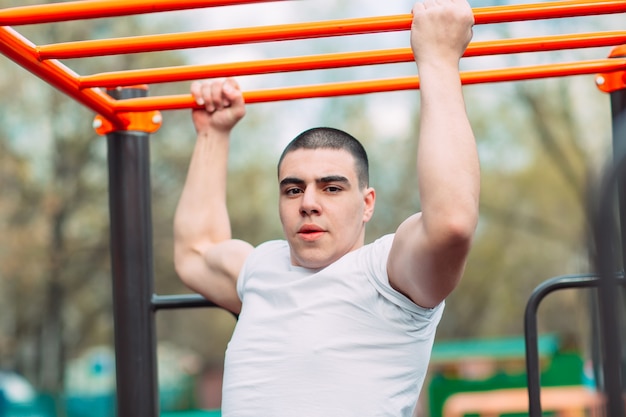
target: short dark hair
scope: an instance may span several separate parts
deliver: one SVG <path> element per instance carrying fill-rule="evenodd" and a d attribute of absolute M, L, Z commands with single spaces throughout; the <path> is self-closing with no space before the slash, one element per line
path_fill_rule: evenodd
<path fill-rule="evenodd" d="M 279 170 L 282 162 L 288 153 L 301 149 L 328 149 L 345 150 L 353 156 L 355 161 L 355 167 L 360 189 L 366 188 L 369 184 L 369 164 L 367 154 L 362 144 L 355 138 L 351 135 L 341 130 L 328 127 L 315 127 L 307 130 L 301 133 L 292 140 L 286 147 L 280 157 L 278 165 Z"/>

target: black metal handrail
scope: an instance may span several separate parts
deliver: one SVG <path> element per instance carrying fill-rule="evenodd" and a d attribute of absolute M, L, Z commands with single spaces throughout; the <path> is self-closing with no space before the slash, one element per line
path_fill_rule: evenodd
<path fill-rule="evenodd" d="M 580 274 L 576 275 L 567 275 L 555 277 L 545 281 L 535 288 L 528 300 L 525 311 L 524 322 L 527 380 L 529 404 L 529 413 L 530 417 L 542 417 L 542 411 L 540 395 L 541 386 L 540 371 L 540 364 L 538 342 L 537 313 L 539 305 L 544 298 L 549 294 L 557 290 L 579 288 L 591 288 L 599 286 L 599 280 L 597 276 L 588 274 Z"/>
<path fill-rule="evenodd" d="M 198 294 L 159 295 L 153 294 L 151 303 L 154 310 L 156 311 L 164 309 L 178 309 L 195 308 L 216 307 L 220 307 Z"/>

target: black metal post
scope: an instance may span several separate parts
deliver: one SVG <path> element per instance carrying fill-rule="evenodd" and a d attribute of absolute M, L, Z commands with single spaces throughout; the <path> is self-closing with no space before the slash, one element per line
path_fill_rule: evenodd
<path fill-rule="evenodd" d="M 622 158 L 626 157 L 626 89 L 621 89 L 610 93 L 612 124 L 612 141 L 614 160 L 614 165 L 619 165 Z M 620 265 L 626 264 L 626 191 L 625 182 L 626 173 L 619 173 L 617 180 L 617 190 L 621 238 L 621 251 L 619 251 L 621 258 L 616 262 Z"/>
<path fill-rule="evenodd" d="M 155 417 L 159 416 L 158 401 L 158 380 L 156 352 L 155 320 L 152 309 L 151 300 L 153 289 L 153 261 L 150 170 L 149 134 L 140 131 L 116 131 L 107 135 L 108 148 L 111 257 L 112 266 L 117 388 L 117 417 Z M 110 90 L 111 97 L 119 99 L 147 96 L 147 90 L 139 88 Z"/>
<path fill-rule="evenodd" d="M 594 215 L 595 253 L 595 263 L 599 275 L 598 304 L 600 338 L 599 342 L 602 362 L 602 385 L 606 398 L 607 417 L 624 416 L 624 406 L 621 391 L 621 338 L 619 322 L 624 319 L 618 316 L 620 310 L 618 304 L 620 299 L 618 292 L 619 279 L 616 275 L 617 253 L 614 243 L 619 227 L 615 222 L 614 214 L 614 201 L 615 187 L 619 182 L 618 178 L 623 174 L 626 160 L 622 159 L 610 172 L 602 186 L 602 190 L 598 207 Z"/>
<path fill-rule="evenodd" d="M 613 208 L 612 199 L 608 198 L 600 203 L 604 205 L 600 210 L 599 217 L 604 209 L 605 218 L 598 219 L 597 223 L 599 227 L 597 241 L 607 241 L 605 248 L 598 247 L 599 269 L 601 280 L 599 288 L 599 311 L 601 338 L 602 366 L 605 393 L 607 398 L 607 416 L 623 416 L 625 411 L 622 395 L 624 388 L 623 374 L 624 370 L 623 334 L 624 326 L 624 294 L 616 276 L 615 269 L 623 270 L 626 259 L 626 200 L 626 89 L 622 88 L 611 93 L 612 128 L 615 170 L 613 180 L 617 190 L 619 223 L 617 228 L 620 232 L 619 250 L 615 250 L 611 247 L 613 242 L 614 233 L 611 229 Z M 611 189 L 609 184 L 608 194 L 612 192 L 615 188 Z M 611 54 L 614 58 L 618 56 Z"/>

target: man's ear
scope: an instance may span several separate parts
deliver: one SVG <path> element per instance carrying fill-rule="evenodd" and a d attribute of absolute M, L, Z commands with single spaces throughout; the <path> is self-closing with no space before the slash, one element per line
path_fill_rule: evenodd
<path fill-rule="evenodd" d="M 366 224 L 372 217 L 374 212 L 376 196 L 375 188 L 369 187 L 364 190 L 363 195 L 365 204 L 363 220 Z"/>

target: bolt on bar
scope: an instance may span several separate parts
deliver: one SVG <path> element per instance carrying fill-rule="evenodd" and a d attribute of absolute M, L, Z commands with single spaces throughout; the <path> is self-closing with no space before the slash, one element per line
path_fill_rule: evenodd
<path fill-rule="evenodd" d="M 215 78 L 313 70 L 331 69 L 358 66 L 413 62 L 414 58 L 410 47 L 384 50 L 326 54 L 287 58 L 271 59 L 234 63 L 169 67 L 154 69 L 119 71 L 79 77 L 79 88 L 128 86 L 142 83 L 149 84 L 184 81 L 205 78 Z M 626 30 L 575 35 L 562 35 L 492 41 L 472 42 L 467 49 L 463 57 L 543 51 L 596 47 L 614 46 L 626 43 Z"/>
<path fill-rule="evenodd" d="M 131 1 L 123 0 L 92 0 L 88 1 L 72 1 L 59 3 L 25 6 L 4 9 L 0 11 L 0 26 L 8 26 L 60 22 L 74 20 L 124 16 L 130 15 L 193 9 L 275 1 L 277 0 L 135 0 Z"/>
<path fill-rule="evenodd" d="M 243 92 L 244 98 L 247 104 L 301 99 L 366 94 L 371 93 L 419 89 L 419 76 L 399 78 L 349 82 L 344 82 L 251 91 Z M 512 68 L 478 71 L 466 71 L 461 74 L 461 80 L 464 85 L 483 83 L 514 81 L 567 76 L 595 74 L 601 72 L 607 72 L 626 71 L 626 58 L 611 58 L 607 59 Z M 124 100 L 119 100 L 114 103 L 114 111 L 125 112 L 159 110 L 177 110 L 198 107 L 190 94 L 184 95 L 158 96 Z"/>
<path fill-rule="evenodd" d="M 155 35 L 71 42 L 38 46 L 40 59 L 65 59 L 107 55 L 162 51 L 168 50 L 264 42 L 306 39 L 408 30 L 411 23 L 411 14 L 386 16 L 268 26 L 161 35 Z M 595 15 L 619 13 L 626 12 L 626 0 L 602 0 L 594 2 L 575 0 L 533 4 L 500 6 L 473 9 L 476 24 L 485 24 Z"/>

